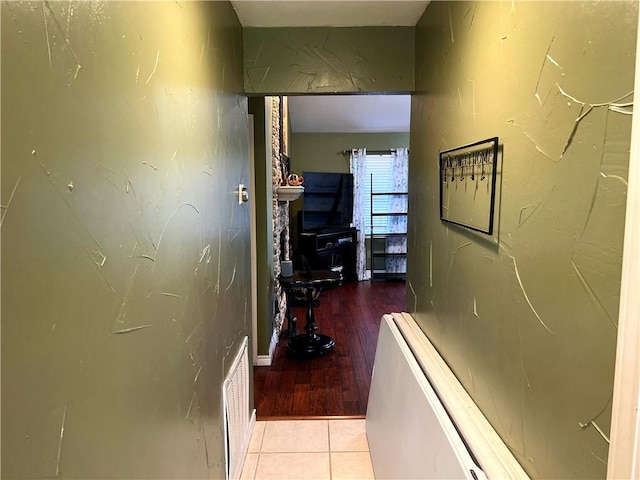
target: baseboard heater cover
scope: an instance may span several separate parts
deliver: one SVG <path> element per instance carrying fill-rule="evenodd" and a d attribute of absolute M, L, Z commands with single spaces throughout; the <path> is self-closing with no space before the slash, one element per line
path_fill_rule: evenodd
<path fill-rule="evenodd" d="M 366 429 L 375 476 L 380 479 L 465 479 L 474 480 L 491 479 L 528 480 L 528 476 L 409 314 L 395 314 L 382 316 L 367 411 Z"/>

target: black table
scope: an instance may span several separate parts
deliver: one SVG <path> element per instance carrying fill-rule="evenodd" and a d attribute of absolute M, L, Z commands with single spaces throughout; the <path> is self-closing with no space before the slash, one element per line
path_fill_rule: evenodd
<path fill-rule="evenodd" d="M 316 333 L 318 327 L 316 323 L 313 302 L 313 288 L 328 288 L 342 284 L 342 277 L 341 273 L 328 270 L 317 270 L 310 273 L 302 271 L 295 271 L 291 277 L 281 277 L 280 281 L 286 290 L 287 298 L 287 315 L 289 340 L 287 346 L 288 353 L 292 356 L 300 358 L 310 358 L 326 354 L 335 344 L 335 340 L 327 335 Z M 294 319 L 290 308 L 292 292 L 294 288 L 306 289 L 307 299 L 307 306 L 306 323 L 304 329 L 306 333 L 295 335 Z"/>

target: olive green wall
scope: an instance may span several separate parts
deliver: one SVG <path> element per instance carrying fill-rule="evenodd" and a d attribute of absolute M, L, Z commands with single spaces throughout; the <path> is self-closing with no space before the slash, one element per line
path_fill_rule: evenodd
<path fill-rule="evenodd" d="M 276 94 L 354 92 L 411 92 L 414 87 L 414 27 L 349 27 L 339 28 L 316 27 L 312 28 L 243 28 L 244 48 L 245 92 L 252 94 Z"/>
<path fill-rule="evenodd" d="M 409 133 L 392 133 L 291 133 L 291 163 L 293 171 L 299 174 L 304 171 L 341 172 L 348 173 L 350 170 L 349 157 L 341 152 L 355 148 L 366 148 L 370 150 L 384 150 L 394 148 L 409 147 Z"/>
<path fill-rule="evenodd" d="M 243 339 L 250 331 L 251 306 L 249 205 L 238 205 L 237 183 L 248 184 L 247 102 L 243 94 L 241 29 L 229 2 L 2 2 L 2 81 L 2 478 L 224 478 L 224 448 L 220 386 Z"/>
<path fill-rule="evenodd" d="M 532 478 L 605 478 L 616 338 L 631 117 L 627 103 L 632 101 L 638 4 L 634 2 L 431 2 L 416 29 L 416 91 L 412 103 L 410 174 L 408 308 Z M 501 197 L 496 213 L 497 240 L 439 221 L 438 151 L 497 135 L 503 150 L 501 174 L 498 178 Z"/>
<path fill-rule="evenodd" d="M 274 314 L 274 289 L 273 280 L 274 276 L 273 253 L 273 197 L 271 155 L 271 138 L 267 144 L 265 117 L 265 97 L 253 97 L 248 99 L 248 109 L 254 116 L 254 149 L 255 183 L 254 197 L 256 204 L 256 233 L 258 290 L 257 295 L 257 355 L 268 355 L 274 328 L 273 322 Z"/>

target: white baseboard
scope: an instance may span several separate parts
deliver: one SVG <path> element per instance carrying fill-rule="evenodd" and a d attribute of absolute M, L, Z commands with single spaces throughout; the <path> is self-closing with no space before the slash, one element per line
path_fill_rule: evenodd
<path fill-rule="evenodd" d="M 269 355 L 257 355 L 256 359 L 253 366 L 271 366 L 272 362 L 273 355 L 278 341 L 278 337 L 274 329 L 271 340 L 269 350 Z"/>
<path fill-rule="evenodd" d="M 254 364 L 254 366 L 271 366 L 272 361 L 272 357 L 268 355 L 258 355 Z"/>

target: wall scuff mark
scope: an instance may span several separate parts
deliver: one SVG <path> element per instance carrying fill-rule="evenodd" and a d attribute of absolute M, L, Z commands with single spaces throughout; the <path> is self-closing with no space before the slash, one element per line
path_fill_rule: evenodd
<path fill-rule="evenodd" d="M 150 74 L 146 80 L 145 84 L 148 85 L 152 78 L 155 74 L 156 73 L 160 58 L 160 51 L 158 50 L 156 55 L 155 62 L 153 69 Z"/>
<path fill-rule="evenodd" d="M 632 115 L 633 113 L 633 102 L 626 102 L 628 103 L 617 104 L 613 104 L 609 105 L 609 110 L 618 113 L 626 115 Z"/>
<path fill-rule="evenodd" d="M 589 422 L 585 423 L 579 422 L 579 425 L 583 430 L 589 427 L 589 426 L 593 426 L 594 428 L 607 444 L 610 444 L 610 440 L 609 438 L 603 431 L 595 422 L 594 420 L 590 420 Z"/>
<path fill-rule="evenodd" d="M 71 45 L 69 38 L 69 26 L 70 16 L 67 18 L 67 27 L 66 32 L 60 23 L 51 6 L 50 2 L 46 0 L 42 0 L 42 7 L 45 33 L 47 44 L 47 50 L 50 70 L 54 71 L 54 62 L 53 62 L 56 46 L 55 42 L 58 37 L 62 37 L 64 42 L 62 46 L 59 50 L 68 52 L 72 58 L 72 65 L 67 66 L 67 75 L 71 76 L 73 80 L 77 80 L 78 75 L 82 67 L 79 59 Z M 50 17 L 56 33 L 50 33 L 48 16 Z M 67 87 L 71 87 L 70 83 L 68 83 Z M 70 8 L 70 15 L 72 14 Z"/>
<path fill-rule="evenodd" d="M 521 291 L 525 299 L 531 310 L 540 323 L 547 331 L 553 334 L 554 333 L 545 323 L 535 309 L 531 301 L 528 296 L 521 279 L 519 271 L 515 257 L 507 255 L 512 261 L 514 272 L 516 276 L 517 281 Z"/>
<path fill-rule="evenodd" d="M 545 67 L 546 62 L 552 60 L 549 54 L 555 38 L 553 35 L 550 41 L 543 61 L 539 72 L 536 84 L 534 90 L 534 95 L 541 107 L 544 104 L 539 94 L 539 88 L 541 80 Z M 552 63 L 557 66 L 559 66 L 554 60 Z"/>
<path fill-rule="evenodd" d="M 580 111 L 576 119 L 560 155 L 560 160 L 562 160 L 567 150 L 570 146 L 580 123 L 594 108 L 605 107 L 613 111 L 620 113 L 629 113 L 624 109 L 634 104 L 632 103 L 627 103 L 619 104 L 620 101 L 634 94 L 633 90 L 611 102 L 597 103 L 591 104 L 581 101 L 565 92 L 560 85 L 556 83 L 558 89 L 560 94 L 581 106 Z"/>
<path fill-rule="evenodd" d="M 232 286 L 235 279 L 237 269 L 237 265 L 234 265 L 231 278 L 229 283 L 227 287 L 226 286 L 225 291 L 229 291 L 229 290 Z"/>
<path fill-rule="evenodd" d="M 142 329 L 150 328 L 154 325 L 147 324 L 146 325 L 142 325 L 134 327 L 118 330 L 111 333 L 115 334 L 126 334 L 138 331 Z"/>
<path fill-rule="evenodd" d="M 155 171 L 159 171 L 159 168 L 145 161 L 143 161 L 142 164 L 145 165 L 149 166 L 151 168 Z"/>
<path fill-rule="evenodd" d="M 104 253 L 100 251 L 97 251 L 93 253 L 95 254 L 90 254 L 90 255 L 94 261 L 95 265 L 101 268 L 105 265 L 107 258 L 105 254 L 104 256 Z"/>
<path fill-rule="evenodd" d="M 50 70 L 53 71 L 52 57 L 51 52 L 51 48 L 49 36 L 48 25 L 47 21 L 45 8 L 44 8 L 42 8 L 43 18 L 44 24 L 45 34 L 47 45 L 47 50 Z M 43 2 L 43 7 L 44 7 L 44 0 Z"/>
<path fill-rule="evenodd" d="M 18 177 L 18 178 L 12 190 L 6 205 L 2 205 L 1 207 L 3 211 L 2 213 L 2 217 L 0 219 L 0 227 L 1 227 L 7 214 L 12 201 L 13 201 L 14 196 L 22 177 Z"/>
<path fill-rule="evenodd" d="M 186 414 L 185 419 L 193 423 L 193 420 L 189 418 L 191 417 L 190 416 L 194 402 L 197 402 L 197 395 L 195 391 L 194 391 L 191 398 Z"/>
<path fill-rule="evenodd" d="M 608 319 L 612 326 L 617 329 L 617 325 L 615 321 L 610 316 L 605 308 L 602 304 L 595 292 L 589 284 L 580 270 L 572 258 L 571 263 L 572 268 L 576 275 L 581 285 L 594 305 L 601 314 L 603 316 Z"/>
<path fill-rule="evenodd" d="M 628 180 L 618 175 L 608 175 L 601 171 L 600 174 L 603 178 L 609 178 L 617 180 L 624 184 L 625 187 L 628 187 Z"/>
<path fill-rule="evenodd" d="M 55 477 L 59 477 L 61 473 L 60 468 L 60 464 L 62 449 L 63 440 L 66 421 L 67 409 L 68 405 L 65 404 L 63 412 L 59 440 L 57 455 L 56 470 Z"/>
<path fill-rule="evenodd" d="M 523 206 L 520 210 L 520 214 L 518 222 L 518 228 L 522 227 L 535 213 L 542 204 L 542 201 L 537 201 L 530 204 Z"/>

